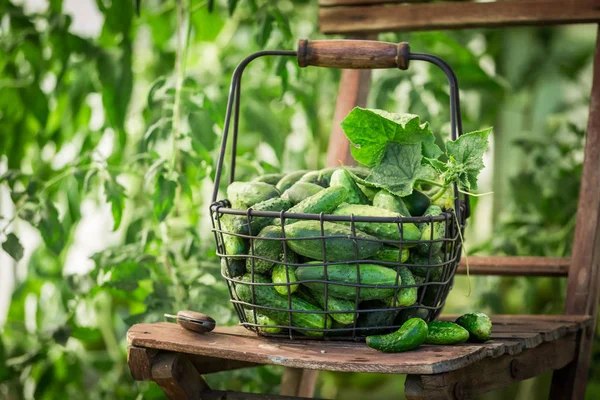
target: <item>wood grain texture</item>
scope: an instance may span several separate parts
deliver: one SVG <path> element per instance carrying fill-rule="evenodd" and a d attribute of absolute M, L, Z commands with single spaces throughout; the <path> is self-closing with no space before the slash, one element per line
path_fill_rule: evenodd
<path fill-rule="evenodd" d="M 563 367 L 573 360 L 575 354 L 576 344 L 575 334 L 571 334 L 556 341 L 544 343 L 537 347 L 527 350 L 515 355 L 504 355 L 498 358 L 487 358 L 471 366 L 458 370 L 436 375 L 409 375 L 405 384 L 405 394 L 408 399 L 465 399 L 474 397 L 495 389 L 536 376 L 547 371 Z"/>
<path fill-rule="evenodd" d="M 425 3 L 434 1 L 432 0 L 319 0 L 319 6 L 322 7 L 349 6 L 347 5 L 377 5 L 395 3 Z"/>
<path fill-rule="evenodd" d="M 363 343 L 302 340 L 277 340 L 258 337 L 241 327 L 217 327 L 214 332 L 199 335 L 185 330 L 174 324 L 164 323 L 135 325 L 128 331 L 128 341 L 132 346 L 148 348 L 263 364 L 279 365 L 288 367 L 350 372 L 432 374 L 445 372 L 462 368 L 488 357 L 498 357 L 504 354 L 517 354 L 523 349 L 536 347 L 544 342 L 554 340 L 581 329 L 591 321 L 591 317 L 558 315 L 560 316 L 493 316 L 494 327 L 491 341 L 483 344 L 466 344 L 455 346 L 423 346 L 417 350 L 405 353 L 400 357 L 396 354 L 384 354 L 369 348 Z M 443 317 L 453 320 L 456 316 Z"/>
<path fill-rule="evenodd" d="M 600 101 L 600 31 L 599 29 L 594 60 L 593 80 L 587 133 L 585 146 L 582 178 L 580 190 L 571 266 L 567 288 L 567 294 L 565 308 L 565 314 L 588 314 L 594 316 L 593 324 L 582 333 L 577 360 L 563 370 L 556 372 L 553 377 L 552 392 L 552 398 L 584 398 L 588 376 L 600 290 Z"/>
<path fill-rule="evenodd" d="M 128 357 L 127 357 L 129 369 L 134 380 L 141 381 L 148 381 L 152 379 L 152 359 L 157 355 L 158 351 L 154 349 L 143 348 L 132 346 L 128 347 Z"/>
<path fill-rule="evenodd" d="M 199 399 L 202 393 L 211 390 L 188 359 L 186 355 L 175 353 L 167 353 L 163 352 L 158 354 L 153 360 L 152 365 L 152 380 L 156 382 L 161 388 L 167 397 L 172 400 L 194 400 Z"/>
<path fill-rule="evenodd" d="M 409 47 L 407 43 L 393 43 L 370 40 L 354 40 L 350 39 L 332 40 L 307 40 L 301 39 L 299 43 L 297 53 L 298 65 L 301 67 L 314 66 L 330 68 L 357 69 L 381 69 L 392 68 L 407 69 L 409 64 Z"/>
<path fill-rule="evenodd" d="M 474 275 L 516 276 L 536 276 L 559 277 L 567 277 L 569 270 L 570 262 L 569 258 L 529 257 L 482 256 L 468 256 L 469 268 L 469 274 Z M 465 258 L 463 258 L 457 270 L 457 274 L 466 274 L 467 271 Z"/>
<path fill-rule="evenodd" d="M 502 27 L 528 25 L 563 24 L 596 22 L 600 20 L 600 8 L 596 0 L 578 0 L 569 2 L 548 0 L 523 0 L 479 3 L 469 2 L 396 5 L 382 5 L 335 7 L 321 7 L 319 11 L 320 31 L 327 34 L 345 34 L 363 32 L 392 32 L 426 30 Z"/>

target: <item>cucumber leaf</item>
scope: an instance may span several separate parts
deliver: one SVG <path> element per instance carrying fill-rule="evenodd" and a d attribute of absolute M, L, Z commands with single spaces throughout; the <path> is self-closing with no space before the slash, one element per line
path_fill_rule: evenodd
<path fill-rule="evenodd" d="M 403 144 L 422 144 L 422 154 L 426 157 L 434 159 L 440 156 L 442 152 L 435 142 L 435 138 L 429 127 L 428 123 L 421 123 L 419 116 L 411 114 L 395 114 L 380 110 L 355 107 L 341 123 L 344 132 L 353 145 L 351 151 L 354 158 L 359 162 L 370 167 L 377 165 L 382 160 L 388 143 L 393 142 Z"/>
<path fill-rule="evenodd" d="M 484 167 L 483 156 L 488 146 L 488 138 L 493 128 L 487 128 L 462 135 L 455 141 L 449 141 L 446 145 L 446 150 L 448 158 L 445 172 L 443 172 L 445 182 L 450 182 L 457 181 L 460 188 L 467 191 L 477 190 L 477 178 L 480 172 Z"/>
<path fill-rule="evenodd" d="M 381 188 L 401 197 L 412 194 L 414 182 L 419 179 L 430 179 L 434 177 L 435 173 L 431 167 L 422 164 L 422 148 L 419 143 L 413 144 L 402 144 L 395 142 L 389 142 L 385 147 L 383 156 L 379 163 L 374 167 L 369 175 L 365 179 L 361 179 L 348 170 L 356 181 L 366 186 Z"/>

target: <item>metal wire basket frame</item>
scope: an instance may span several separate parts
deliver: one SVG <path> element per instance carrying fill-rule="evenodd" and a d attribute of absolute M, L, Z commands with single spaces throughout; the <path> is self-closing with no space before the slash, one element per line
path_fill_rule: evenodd
<path fill-rule="evenodd" d="M 460 193 L 454 184 L 455 209 L 446 209 L 440 216 L 402 217 L 342 216 L 322 214 L 302 214 L 272 211 L 242 210 L 232 209 L 228 200 L 217 201 L 219 187 L 231 121 L 233 114 L 233 138 L 229 182 L 235 181 L 235 158 L 238 134 L 241 88 L 241 80 L 244 70 L 252 61 L 265 56 L 297 57 L 298 51 L 269 50 L 253 53 L 242 61 L 234 71 L 230 88 L 221 146 L 216 170 L 214 187 L 210 209 L 218 256 L 222 259 L 222 275 L 227 283 L 231 301 L 243 326 L 259 335 L 295 339 L 346 340 L 363 340 L 367 335 L 392 331 L 400 327 L 403 321 L 398 315 L 418 316 L 426 320 L 433 320 L 439 315 L 453 283 L 453 278 L 461 256 L 463 231 L 470 212 L 468 195 Z M 290 262 L 288 242 L 293 240 L 310 240 L 321 243 L 322 261 L 316 265 L 324 267 L 324 279 L 290 282 L 289 275 L 290 268 L 303 268 L 303 262 Z M 456 140 L 462 133 L 458 85 L 456 75 L 448 64 L 437 56 L 419 53 L 407 53 L 407 59 L 432 63 L 445 73 L 450 86 L 451 139 Z M 278 219 L 282 232 L 282 238 L 261 238 L 257 240 L 273 240 L 282 242 L 283 258 L 276 260 L 268 259 L 255 254 L 254 250 L 258 232 L 252 232 L 252 223 L 265 218 L 272 222 Z M 322 311 L 293 309 L 291 286 L 298 284 L 323 284 L 323 298 Z M 378 285 L 361 283 L 360 264 L 375 264 L 396 268 L 396 281 L 394 285 Z M 397 262 L 359 258 L 359 242 L 380 242 L 398 248 L 399 256 Z M 399 233 L 398 240 L 368 239 L 357 235 L 356 223 L 379 223 L 396 224 Z M 256 260 L 261 260 L 284 265 L 288 282 L 278 283 L 256 281 L 255 264 Z M 293 219 L 319 221 L 322 234 L 300 239 L 286 237 L 286 222 Z M 260 286 L 283 286 L 287 288 L 287 307 L 276 307 L 256 302 L 256 292 Z M 371 288 L 393 290 L 393 304 L 372 308 L 360 308 L 360 290 Z M 354 308 L 345 310 L 331 310 L 329 304 L 331 285 L 355 287 Z M 345 239 L 353 241 L 354 258 L 346 261 L 327 261 L 327 240 Z M 356 282 L 333 282 L 328 279 L 327 266 L 349 264 L 356 267 Z M 413 264 L 401 261 L 402 249 L 421 245 L 428 248 L 427 264 Z M 406 224 L 429 224 L 431 235 L 429 240 L 405 240 L 403 234 Z M 224 234 L 240 238 L 249 242 L 247 254 L 227 254 L 224 242 Z M 395 321 L 375 326 L 361 326 L 361 316 L 373 313 L 395 313 Z M 417 268 L 425 272 L 420 281 L 404 286 L 400 280 L 400 267 Z M 349 224 L 352 235 L 326 236 L 324 227 L 328 221 Z M 323 327 L 300 326 L 293 321 L 298 314 L 322 315 Z M 240 219 L 247 225 L 248 232 L 235 233 L 223 227 L 222 220 L 223 215 Z M 397 304 L 399 291 L 412 288 L 418 290 L 418 300 L 408 307 Z M 240 277 L 233 277 L 232 264 L 237 261 L 249 263 L 250 281 L 242 281 Z M 338 326 L 329 324 L 336 314 L 353 314 L 353 324 Z M 279 316 L 276 324 L 266 326 L 258 322 L 257 313 Z M 251 301 L 242 301 L 236 290 L 236 285 L 248 285 L 251 290 Z M 444 225 L 444 236 L 438 239 L 434 238 L 435 223 Z M 269 333 L 278 328 L 280 333 Z M 440 253 L 434 254 L 436 246 Z"/>

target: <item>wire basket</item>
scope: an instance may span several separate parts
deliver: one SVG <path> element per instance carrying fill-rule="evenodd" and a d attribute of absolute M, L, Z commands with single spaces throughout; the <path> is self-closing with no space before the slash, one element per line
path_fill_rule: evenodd
<path fill-rule="evenodd" d="M 252 54 L 240 63 L 233 74 L 210 211 L 217 248 L 217 255 L 221 258 L 222 274 L 228 285 L 231 301 L 243 326 L 259 335 L 293 339 L 362 340 L 367 336 L 395 331 L 409 318 L 419 317 L 427 321 L 435 319 L 443 307 L 460 260 L 465 222 L 470 213 L 468 196 L 455 189 L 454 209 L 445 209 L 439 216 L 405 217 L 345 216 L 321 214 L 302 214 L 279 211 L 238 210 L 232 208 L 228 200 L 217 201 L 220 180 L 230 124 L 233 116 L 232 154 L 236 155 L 241 79 L 245 67 L 254 59 L 265 56 L 295 56 L 301 67 L 312 66 L 343 68 L 408 68 L 410 59 L 433 63 L 444 71 L 450 84 L 451 134 L 453 141 L 462 133 L 457 80 L 451 68 L 440 58 L 426 54 L 411 53 L 407 43 L 396 44 L 372 41 L 328 40 L 310 42 L 302 40 L 297 51 L 264 51 Z M 379 224 L 395 234 L 382 239 L 363 234 L 365 224 Z M 276 266 L 286 276 L 285 282 L 272 283 L 259 273 Z M 409 233 L 416 226 L 421 230 L 429 226 L 430 240 L 412 240 Z M 307 221 L 302 226 L 306 229 L 302 237 L 285 235 L 300 221 Z M 267 245 L 278 250 L 271 257 L 256 253 L 256 248 Z M 373 272 L 381 266 L 387 266 L 384 285 Z M 292 251 L 300 246 L 313 248 L 309 258 Z M 267 225 L 278 231 L 277 235 L 257 235 Z M 388 257 L 375 257 L 373 253 L 384 248 L 393 250 Z M 235 180 L 235 157 L 231 157 L 230 182 Z M 407 268 L 415 279 L 401 279 Z M 305 278 L 290 282 L 291 273 Z M 406 258 L 410 251 L 420 254 L 418 258 Z M 444 235 L 433 235 L 436 230 Z"/>

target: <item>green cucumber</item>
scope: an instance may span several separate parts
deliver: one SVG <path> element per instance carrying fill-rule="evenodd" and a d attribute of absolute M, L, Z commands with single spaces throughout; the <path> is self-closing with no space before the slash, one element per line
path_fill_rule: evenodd
<path fill-rule="evenodd" d="M 369 200 L 371 202 L 373 201 L 375 196 L 379 191 L 380 189 L 363 185 L 361 184 L 357 184 L 358 186 Z"/>
<path fill-rule="evenodd" d="M 270 286 L 254 285 L 255 304 L 253 303 L 252 290 L 251 284 L 237 283 L 235 289 L 240 300 L 252 304 L 278 308 L 283 310 L 260 309 L 260 313 L 270 318 L 275 321 L 280 325 L 289 326 L 289 316 L 290 312 L 285 310 L 291 310 L 291 318 L 292 326 L 298 328 L 329 329 L 331 326 L 331 319 L 323 313 L 323 310 L 313 305 L 294 295 L 291 296 L 291 308 L 289 308 L 288 302 L 288 298 L 280 295 Z M 324 332 L 302 329 L 298 329 L 299 332 L 307 336 L 322 337 Z M 254 282 L 259 283 L 267 283 L 271 281 L 263 275 L 258 274 L 254 274 Z M 242 279 L 243 282 L 252 282 L 252 278 L 250 274 L 246 274 Z M 303 312 L 294 312 L 295 310 L 300 311 L 310 311 L 309 313 Z"/>
<path fill-rule="evenodd" d="M 233 220 L 233 232 L 246 235 L 250 234 L 250 228 L 252 235 L 256 235 L 265 227 L 271 224 L 274 218 L 252 216 L 251 223 L 249 225 L 247 216 L 235 216 Z M 284 211 L 290 208 L 291 204 L 289 200 L 281 199 L 279 196 L 271 199 L 258 203 L 253 206 L 253 211 Z"/>
<path fill-rule="evenodd" d="M 369 201 L 365 194 L 363 193 L 349 173 L 343 169 L 339 169 L 334 171 L 331 177 L 330 186 L 343 186 L 348 191 L 348 196 L 346 202 L 350 204 L 369 204 Z"/>
<path fill-rule="evenodd" d="M 298 284 L 288 285 L 288 283 L 296 282 L 297 280 L 295 272 L 296 267 L 283 265 L 284 264 L 278 264 L 273 267 L 272 272 L 272 281 L 275 283 L 285 283 L 285 285 L 279 286 L 274 286 L 275 290 L 282 295 L 287 296 L 288 292 L 294 293 L 298 289 L 299 285 Z"/>
<path fill-rule="evenodd" d="M 396 317 L 394 321 L 394 325 L 402 325 L 407 321 L 412 318 L 419 318 L 425 320 L 429 317 L 429 310 L 425 308 L 408 308 L 400 311 Z"/>
<path fill-rule="evenodd" d="M 250 182 L 262 182 L 267 183 L 271 185 L 275 185 L 287 174 L 281 173 L 273 173 L 269 174 L 265 174 L 257 177 L 251 180 L 253 181 Z"/>
<path fill-rule="evenodd" d="M 469 332 L 464 328 L 456 323 L 444 321 L 433 321 L 428 323 L 428 332 L 426 342 L 427 344 L 448 345 L 466 342 L 469 337 Z"/>
<path fill-rule="evenodd" d="M 379 190 L 375 195 L 373 199 L 373 206 L 380 208 L 389 210 L 400 214 L 405 217 L 410 217 L 411 215 L 408 210 L 402 198 L 396 196 L 392 194 L 385 190 Z"/>
<path fill-rule="evenodd" d="M 322 170 L 312 171 L 308 172 L 301 177 L 299 181 L 304 182 L 309 182 L 324 187 L 328 187 L 330 184 L 330 180 L 332 175 L 334 171 L 340 167 L 329 167 L 331 168 L 320 169 Z"/>
<path fill-rule="evenodd" d="M 226 233 L 233 231 L 233 221 L 230 215 L 223 215 L 221 218 L 221 227 L 223 231 L 222 236 L 223 243 L 226 255 L 221 257 L 221 271 L 225 276 L 232 277 L 238 277 L 243 275 L 246 271 L 246 258 L 233 258 L 228 256 L 239 255 L 246 255 L 248 247 L 247 240 L 243 238 Z"/>
<path fill-rule="evenodd" d="M 244 309 L 245 314 L 248 322 L 254 324 L 259 325 L 259 327 L 255 327 L 260 331 L 265 333 L 276 334 L 281 333 L 282 329 L 274 325 L 280 325 L 270 318 L 262 314 L 260 314 L 257 310 L 256 315 L 256 321 L 255 319 L 253 311 L 248 309 Z"/>
<path fill-rule="evenodd" d="M 373 335 L 389 333 L 395 329 L 389 327 L 394 325 L 394 320 L 398 312 L 395 310 L 386 310 L 384 311 L 364 311 L 360 312 L 357 324 L 357 328 L 370 328 L 368 329 L 360 329 L 358 332 L 363 335 Z M 365 301 L 360 304 L 360 310 L 382 309 L 389 308 L 382 300 L 373 300 L 371 301 Z"/>
<path fill-rule="evenodd" d="M 393 353 L 398 352 L 402 352 L 415 349 L 425 342 L 425 341 L 428 336 L 428 326 L 422 319 L 416 318 L 412 318 L 407 321 L 395 332 L 386 335 L 368 336 L 365 343 L 370 347 L 385 352 Z"/>
<path fill-rule="evenodd" d="M 306 182 L 297 182 L 292 186 L 285 191 L 281 196 L 281 198 L 289 200 L 292 204 L 296 205 L 305 199 L 323 190 L 323 187 L 318 185 Z"/>
<path fill-rule="evenodd" d="M 280 254 L 282 253 L 283 245 L 281 240 L 268 240 L 271 239 L 278 239 L 282 238 L 282 228 L 279 226 L 267 226 L 258 233 L 255 239 L 253 239 L 250 247 L 252 250 L 252 243 L 255 256 L 266 258 L 267 260 L 248 258 L 246 260 L 246 268 L 248 272 L 252 272 L 252 265 L 254 261 L 254 272 L 259 273 L 266 274 L 270 272 L 275 262 L 279 261 Z"/>
<path fill-rule="evenodd" d="M 227 197 L 231 204 L 232 208 L 244 210 L 255 205 L 256 204 L 279 196 L 279 191 L 274 186 L 264 182 L 232 182 L 227 189 Z"/>
<path fill-rule="evenodd" d="M 398 240 L 415 241 L 420 239 L 421 233 L 415 224 L 411 223 L 402 223 L 402 238 L 400 235 L 398 223 L 353 222 L 357 229 L 381 239 L 390 240 Z M 345 204 L 334 210 L 332 214 L 342 216 L 361 216 L 390 217 L 395 218 L 400 216 L 400 214 L 384 209 L 367 205 L 349 204 Z M 342 223 L 350 226 L 350 221 Z M 415 244 L 405 244 L 405 246 L 412 246 Z"/>
<path fill-rule="evenodd" d="M 390 307 L 410 306 L 416 303 L 418 295 L 418 287 L 410 287 L 398 289 L 397 293 L 395 293 L 390 297 L 383 301 Z M 403 286 L 404 285 L 415 285 L 415 279 L 409 269 L 405 267 L 399 267 L 398 271 Z"/>
<path fill-rule="evenodd" d="M 402 198 L 402 199 L 408 210 L 411 216 L 422 216 L 430 205 L 431 201 L 429 197 L 423 193 L 414 189 L 411 194 Z"/>
<path fill-rule="evenodd" d="M 296 271 L 296 276 L 301 283 L 317 293 L 324 293 L 326 285 L 329 295 L 343 299 L 351 300 L 355 300 L 359 287 L 355 286 L 345 286 L 334 283 L 345 283 L 358 284 L 357 269 L 357 265 L 341 264 L 327 266 L 327 279 L 325 273 L 325 267 L 322 265 L 313 265 L 320 262 L 313 262 L 299 267 Z M 366 285 L 387 285 L 392 286 L 396 285 L 397 275 L 394 270 L 382 266 L 370 264 L 360 264 L 359 269 L 360 283 Z M 368 288 L 360 287 L 359 300 L 365 300 L 382 299 L 391 296 L 394 292 L 394 288 L 382 288 L 372 287 Z M 326 280 L 331 283 L 327 284 L 319 282 L 301 282 L 305 280 Z M 398 286 L 402 283 L 398 278 Z"/>
<path fill-rule="evenodd" d="M 454 203 L 455 198 L 454 195 L 454 189 L 451 185 L 449 187 L 445 189 L 445 193 L 435 200 L 433 203 L 441 208 L 446 210 L 454 208 L 455 204 Z M 435 195 L 431 196 L 435 198 Z"/>
<path fill-rule="evenodd" d="M 411 253 L 408 259 L 407 264 L 416 264 L 416 266 L 410 266 L 409 268 L 412 273 L 416 276 L 427 277 L 428 272 L 429 270 L 429 281 L 440 281 L 442 273 L 442 266 L 429 266 L 432 265 L 438 265 L 443 263 L 443 260 L 439 254 L 433 254 L 431 258 L 431 262 L 429 261 L 429 257 L 414 253 Z"/>
<path fill-rule="evenodd" d="M 437 242 L 429 243 L 429 241 L 443 239 L 446 233 L 445 230 L 446 222 L 431 222 L 429 223 L 423 223 L 418 227 L 422 230 L 421 239 L 422 243 L 417 244 L 417 252 L 423 255 L 429 255 L 430 251 L 434 254 L 440 252 L 443 242 Z M 438 216 L 442 214 L 441 208 L 435 205 L 430 205 L 423 216 Z M 433 236 L 432 233 L 432 224 L 433 226 Z"/>
<path fill-rule="evenodd" d="M 327 311 L 341 311 L 354 310 L 356 307 L 354 301 L 338 298 L 328 294 L 327 299 Z M 328 315 L 334 320 L 343 325 L 348 325 L 354 323 L 354 312 L 348 312 L 344 313 L 338 312 L 333 312 Z M 313 297 L 321 308 L 325 310 L 325 298 L 324 293 L 314 292 Z"/>
<path fill-rule="evenodd" d="M 389 246 L 383 246 L 385 247 L 376 254 L 374 259 L 376 260 L 388 262 L 399 263 L 397 262 L 403 263 L 407 261 L 410 253 L 408 248 L 403 248 L 400 256 L 400 250 L 396 248 Z"/>
<path fill-rule="evenodd" d="M 323 213 L 328 214 L 335 209 L 347 198 L 348 194 L 347 190 L 343 187 L 339 186 L 330 187 L 319 192 L 303 200 L 288 210 L 288 213 L 295 213 L 318 214 Z M 287 219 L 285 224 L 290 224 L 299 221 L 294 219 Z"/>
<path fill-rule="evenodd" d="M 383 245 L 373 240 L 377 240 L 371 236 L 356 230 L 356 241 L 347 238 L 354 235 L 349 227 L 329 222 L 323 222 L 323 232 L 326 239 L 319 239 L 322 235 L 320 221 L 304 220 L 289 225 L 285 227 L 288 247 L 298 254 L 312 259 L 321 260 L 323 256 L 322 249 L 324 240 L 327 261 L 349 261 L 355 259 L 355 251 L 354 242 L 356 242 L 358 258 L 360 260 L 371 259 L 372 256 L 382 249 Z M 340 237 L 327 237 L 329 236 L 342 236 Z"/>
<path fill-rule="evenodd" d="M 295 171 L 287 174 L 277 183 L 276 187 L 281 194 L 297 182 L 301 177 L 308 172 L 305 170 L 298 170 L 300 171 Z"/>
<path fill-rule="evenodd" d="M 464 328 L 469 332 L 469 340 L 476 342 L 484 342 L 490 339 L 492 331 L 492 323 L 489 317 L 483 313 L 470 313 L 460 316 L 455 322 Z"/>

